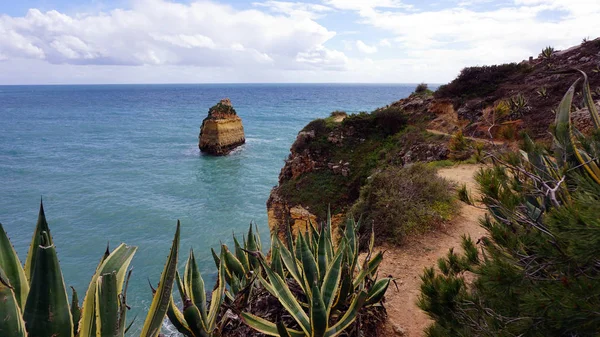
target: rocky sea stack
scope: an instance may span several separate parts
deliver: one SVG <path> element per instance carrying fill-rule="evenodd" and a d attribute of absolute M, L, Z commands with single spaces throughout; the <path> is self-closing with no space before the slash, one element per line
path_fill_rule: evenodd
<path fill-rule="evenodd" d="M 199 149 L 203 152 L 216 156 L 226 155 L 237 147 L 245 143 L 245 136 L 241 118 L 238 116 L 229 99 L 225 98 L 209 109 L 208 116 L 204 119 L 200 130 L 199 141 Z"/>

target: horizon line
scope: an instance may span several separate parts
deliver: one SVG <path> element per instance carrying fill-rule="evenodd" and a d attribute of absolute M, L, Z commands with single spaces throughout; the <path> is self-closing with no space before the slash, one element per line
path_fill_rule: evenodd
<path fill-rule="evenodd" d="M 0 84 L 0 87 L 17 86 L 109 86 L 132 85 L 313 85 L 317 84 L 332 85 L 417 85 L 421 83 L 425 83 L 428 85 L 443 85 L 443 83 L 411 82 L 173 82 L 161 83 L 156 82 L 152 83 L 57 83 L 17 84 Z"/>

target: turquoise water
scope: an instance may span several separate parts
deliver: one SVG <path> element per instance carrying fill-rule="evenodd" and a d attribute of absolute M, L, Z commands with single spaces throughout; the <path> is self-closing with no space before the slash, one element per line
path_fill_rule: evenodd
<path fill-rule="evenodd" d="M 230 243 L 232 232 L 243 233 L 251 221 L 256 222 L 264 242 L 269 238 L 265 203 L 298 131 L 312 119 L 328 116 L 333 109 L 350 112 L 369 111 L 407 96 L 414 85 L 286 85 L 254 84 L 249 85 L 124 85 L 72 86 L 0 86 L 0 218 L 23 262 L 37 217 L 39 198 L 43 196 L 46 214 L 58 252 L 66 284 L 74 286 L 82 296 L 108 241 L 113 248 L 122 242 L 139 247 L 132 264 L 134 270 L 127 298 L 131 307 L 129 318 L 139 314 L 136 327 L 140 326 L 152 297 L 146 279 L 157 282 L 168 254 L 177 219 L 182 220 L 181 264 L 192 246 L 207 281 L 212 284 L 214 266 L 209 247 L 218 247 L 220 241 Z M 244 122 L 247 143 L 225 158 L 201 155 L 197 147 L 199 127 L 209 107 L 228 96 Z"/>

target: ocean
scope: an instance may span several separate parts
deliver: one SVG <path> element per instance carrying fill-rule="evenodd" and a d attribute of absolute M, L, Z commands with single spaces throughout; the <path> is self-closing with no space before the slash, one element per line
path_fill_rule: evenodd
<path fill-rule="evenodd" d="M 133 274 L 128 292 L 129 320 L 138 315 L 134 330 L 140 329 L 151 299 L 148 280 L 156 285 L 169 251 L 177 220 L 181 221 L 182 228 L 180 270 L 192 247 L 208 287 L 212 289 L 215 268 L 209 248 L 218 248 L 220 241 L 231 245 L 233 233 L 244 234 L 251 222 L 256 222 L 264 244 L 268 246 L 269 236 L 266 212 L 266 202 L 297 134 L 310 120 L 327 117 L 334 110 L 352 112 L 369 111 L 409 95 L 416 85 L 337 84 L 203 84 L 199 85 L 96 85 L 74 86 L 0 86 L 0 219 L 23 263 L 37 218 L 39 202 L 42 196 L 47 218 L 58 253 L 66 285 L 75 287 L 82 299 L 98 262 L 108 243 L 112 249 L 122 242 L 139 247 L 132 262 Z M 198 149 L 199 127 L 209 108 L 225 97 L 230 98 L 245 127 L 246 143 L 225 158 L 202 155 Z"/>

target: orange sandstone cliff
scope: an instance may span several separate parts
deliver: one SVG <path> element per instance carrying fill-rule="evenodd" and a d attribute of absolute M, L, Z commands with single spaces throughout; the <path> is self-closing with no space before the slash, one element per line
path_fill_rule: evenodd
<path fill-rule="evenodd" d="M 241 118 L 238 116 L 229 99 L 227 98 L 222 100 L 214 106 L 209 109 L 208 116 L 204 119 L 200 130 L 199 141 L 199 147 L 201 151 L 209 154 L 219 156 L 227 154 L 237 147 L 245 143 L 245 136 Z"/>

